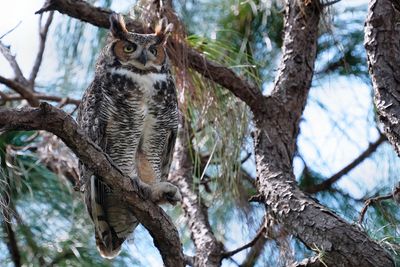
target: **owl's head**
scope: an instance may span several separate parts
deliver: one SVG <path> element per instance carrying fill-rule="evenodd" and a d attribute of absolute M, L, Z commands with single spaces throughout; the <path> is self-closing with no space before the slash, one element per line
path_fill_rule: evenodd
<path fill-rule="evenodd" d="M 115 56 L 122 65 L 131 65 L 139 69 L 145 70 L 155 68 L 159 70 L 166 60 L 166 55 L 165 46 L 168 35 L 172 30 L 173 26 L 172 24 L 167 24 L 165 20 L 161 20 L 155 30 L 155 33 L 149 34 L 142 34 L 131 32 L 127 30 L 123 16 L 119 14 L 113 13 L 110 17 L 110 24 L 111 22 L 110 31 L 115 39 L 111 47 L 113 55 Z"/>

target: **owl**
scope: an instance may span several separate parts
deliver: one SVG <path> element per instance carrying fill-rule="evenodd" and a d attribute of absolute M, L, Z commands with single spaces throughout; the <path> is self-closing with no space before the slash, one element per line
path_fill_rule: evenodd
<path fill-rule="evenodd" d="M 178 119 L 177 99 L 174 80 L 171 74 L 168 58 L 165 49 L 166 39 L 172 28 L 172 24 L 167 24 L 163 19 L 153 34 L 141 34 L 128 31 L 122 16 L 114 13 L 110 17 L 110 36 L 97 61 L 94 80 L 85 92 L 79 110 L 77 120 L 81 127 L 93 142 L 99 145 L 121 171 L 132 179 L 137 179 L 141 183 L 146 183 L 151 189 L 150 199 L 157 203 L 168 202 L 174 204 L 182 199 L 177 187 L 165 181 L 169 171 L 177 133 Z M 96 176 L 81 163 L 80 170 L 81 180 L 84 185 L 84 197 L 88 212 L 94 224 L 96 244 L 101 256 L 108 258 L 113 258 L 119 254 L 122 244 L 133 232 L 139 223 L 131 209 L 119 201 L 118 192 L 101 182 L 101 178 Z"/>

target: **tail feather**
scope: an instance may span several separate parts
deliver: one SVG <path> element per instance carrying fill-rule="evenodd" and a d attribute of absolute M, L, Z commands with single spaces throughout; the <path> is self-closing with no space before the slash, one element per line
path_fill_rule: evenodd
<path fill-rule="evenodd" d="M 110 259 L 114 258 L 120 253 L 122 244 L 130 234 L 131 235 L 138 224 L 136 217 L 123 205 L 107 186 L 102 183 L 97 177 L 92 176 L 90 180 L 90 188 L 87 187 L 85 199 L 89 213 L 95 225 L 95 236 L 97 248 L 102 257 Z"/>
<path fill-rule="evenodd" d="M 98 233 L 99 232 L 95 231 L 95 235 L 96 243 L 97 248 L 100 254 L 103 258 L 112 259 L 119 255 L 120 251 L 121 253 L 121 249 L 122 241 L 117 248 L 116 246 L 115 248 L 109 245 L 105 245 L 104 241 L 106 241 L 104 239 L 100 238 Z"/>

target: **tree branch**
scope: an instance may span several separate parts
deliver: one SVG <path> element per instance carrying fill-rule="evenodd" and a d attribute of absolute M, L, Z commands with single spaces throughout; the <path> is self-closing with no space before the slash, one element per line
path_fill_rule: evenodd
<path fill-rule="evenodd" d="M 36 57 L 35 62 L 30 75 L 29 79 L 29 83 L 30 83 L 32 88 L 34 87 L 34 83 L 40 68 L 42 61 L 48 31 L 53 18 L 54 12 L 50 12 L 48 17 L 44 26 L 42 26 L 42 14 L 40 15 L 39 22 L 39 32 L 40 40 L 39 49 Z"/>
<path fill-rule="evenodd" d="M 398 2 L 390 0 L 371 0 L 369 3 L 368 14 L 365 25 L 365 48 L 367 52 L 367 59 L 375 95 L 374 99 L 377 111 L 379 116 L 379 120 L 383 123 L 386 134 L 390 143 L 391 143 L 398 155 L 400 155 L 400 126 L 399 122 L 400 118 L 400 81 L 398 77 L 400 77 L 400 70 L 398 67 L 400 64 L 400 47 L 397 42 L 400 38 L 400 29 L 397 22 L 400 20 L 400 11 L 394 8 Z"/>
<path fill-rule="evenodd" d="M 206 59 L 205 56 L 192 48 L 188 47 L 184 44 L 178 43 L 173 43 L 171 47 L 177 47 L 176 50 L 183 51 L 187 51 L 188 61 L 188 66 L 206 77 L 231 91 L 236 96 L 248 104 L 251 109 L 261 112 L 260 110 L 263 106 L 261 101 L 263 97 L 259 88 L 247 82 L 244 78 L 240 77 L 230 69 L 220 64 Z M 43 8 L 36 12 L 36 13 L 40 14 L 46 11 L 56 10 L 61 13 L 86 22 L 99 27 L 106 28 L 110 28 L 109 19 L 109 15 L 113 12 L 109 10 L 95 7 L 81 0 L 47 0 Z M 143 25 L 127 17 L 125 19 L 129 28 L 139 32 L 143 31 Z M 171 41 L 172 37 L 168 40 Z"/>
<path fill-rule="evenodd" d="M 263 224 L 258 231 L 255 236 L 251 241 L 244 245 L 234 250 L 225 252 L 222 253 L 222 258 L 229 258 L 245 249 L 252 247 L 264 234 L 265 232 L 265 228 L 264 224 Z"/>
<path fill-rule="evenodd" d="M 16 25 L 17 26 L 15 26 L 2 35 L 0 36 L 0 40 L 4 37 L 9 34 L 17 28 L 22 22 L 23 21 L 19 21 Z"/>
<path fill-rule="evenodd" d="M 305 192 L 310 193 L 315 193 L 326 190 L 330 189 L 333 184 L 335 183 L 348 173 L 355 168 L 373 153 L 374 153 L 379 146 L 384 142 L 387 140 L 385 135 L 381 134 L 380 134 L 379 138 L 374 142 L 369 144 L 369 145 L 365 151 L 364 151 L 356 158 L 350 163 L 338 172 L 326 180 L 319 184 L 312 185 L 304 189 Z"/>
<path fill-rule="evenodd" d="M 179 125 L 177 141 L 176 142 L 172 166 L 176 167 L 170 171 L 169 180 L 179 187 L 182 195 L 182 205 L 188 224 L 192 239 L 196 248 L 196 254 L 194 258 L 194 266 L 206 266 L 215 267 L 220 266 L 221 259 L 221 252 L 224 250 L 222 244 L 218 242 L 214 235 L 208 220 L 207 211 L 205 206 L 199 195 L 192 191 L 193 185 L 192 174 L 193 176 L 193 164 L 191 160 L 189 152 L 188 137 L 189 135 L 186 123 L 183 119 Z"/>
<path fill-rule="evenodd" d="M 308 1 L 287 1 L 285 12 L 285 33 L 281 63 L 272 94 L 265 102 L 266 113 L 254 113 L 256 129 L 254 133 L 255 153 L 258 181 L 258 189 L 265 199 L 269 214 L 277 220 L 288 232 L 296 237 L 308 247 L 313 248 L 323 252 L 323 261 L 329 266 L 394 266 L 393 259 L 381 246 L 372 240 L 362 231 L 357 227 L 348 223 L 341 218 L 306 195 L 297 186 L 293 172 L 293 159 L 296 148 L 296 142 L 299 131 L 299 123 L 305 106 L 313 75 L 317 44 L 319 21 L 321 10 L 320 2 L 316 0 Z"/>
<path fill-rule="evenodd" d="M 41 94 L 33 93 L 34 94 L 30 94 L 36 99 L 63 103 L 64 105 L 71 104 L 78 106 L 80 106 L 79 105 L 81 101 L 77 99 L 73 99 L 68 97 L 62 97 L 50 95 Z M 14 101 L 26 99 L 26 98 L 21 95 L 8 95 L 0 92 L 0 102 Z M 1 75 L 0 77 L 0 81 L 2 79 Z"/>
<path fill-rule="evenodd" d="M 360 214 L 358 222 L 361 225 L 364 219 L 365 214 L 369 206 L 374 204 L 383 200 L 394 199 L 396 200 L 398 196 L 400 193 L 400 186 L 397 186 L 393 191 L 391 194 L 388 194 L 383 196 L 379 196 L 367 199 L 365 202 L 364 206 L 361 211 Z"/>
<path fill-rule="evenodd" d="M 268 239 L 262 235 L 255 243 L 251 248 L 249 252 L 246 256 L 244 260 L 241 264 L 240 267 L 252 267 L 256 264 L 258 259 L 262 252 Z"/>
<path fill-rule="evenodd" d="M 0 76 L 0 83 L 4 84 L 18 93 L 25 99 L 26 99 L 31 106 L 39 106 L 39 101 L 35 96 L 33 92 L 20 83 L 16 81 L 8 79 L 4 77 Z"/>
<path fill-rule="evenodd" d="M 262 94 L 259 88 L 255 86 L 248 83 L 245 79 L 240 77 L 230 69 L 218 63 L 206 59 L 205 55 L 202 54 L 191 48 L 183 48 L 188 50 L 188 63 L 189 67 L 197 71 L 198 73 L 224 87 L 230 91 L 236 96 L 247 104 L 251 109 L 254 113 L 258 113 L 262 112 L 264 96 Z"/>
<path fill-rule="evenodd" d="M 41 103 L 39 108 L 9 109 L 0 109 L 0 128 L 2 131 L 13 130 L 45 130 L 51 132 L 61 138 L 64 142 L 79 158 L 82 162 L 106 183 L 110 187 L 121 192 L 120 196 L 120 200 L 131 206 L 139 220 L 150 233 L 154 240 L 155 246 L 159 249 L 165 265 L 169 267 L 184 266 L 184 259 L 178 232 L 168 216 L 164 213 L 162 209 L 150 201 L 148 197 L 149 191 L 136 181 L 124 176 L 112 163 L 104 152 L 96 145 L 86 137 L 71 116 L 59 109 L 53 107 L 45 103 Z"/>
<path fill-rule="evenodd" d="M 15 76 L 17 81 L 25 85 L 28 84 L 27 81 L 23 75 L 23 74 L 15 58 L 16 57 L 12 55 L 8 47 L 6 47 L 0 40 L 0 51 L 9 63 L 11 67 L 14 71 Z"/>
<path fill-rule="evenodd" d="M 81 0 L 46 0 L 46 1 L 43 7 L 34 14 L 41 14 L 48 11 L 53 11 L 55 10 L 61 13 L 69 16 L 89 23 L 99 27 L 106 28 L 110 28 L 109 17 L 112 12 L 111 10 L 97 7 L 95 7 L 85 1 Z"/>

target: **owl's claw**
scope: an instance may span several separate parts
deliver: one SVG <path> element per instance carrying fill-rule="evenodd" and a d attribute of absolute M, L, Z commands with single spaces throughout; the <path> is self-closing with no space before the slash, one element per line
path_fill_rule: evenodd
<path fill-rule="evenodd" d="M 178 204 L 176 203 L 182 200 L 182 197 L 180 193 L 178 188 L 174 185 L 170 183 L 166 182 L 162 182 L 160 183 L 154 184 L 151 189 L 151 195 L 152 201 L 158 204 L 162 204 L 167 202 L 173 205 L 174 205 Z"/>

